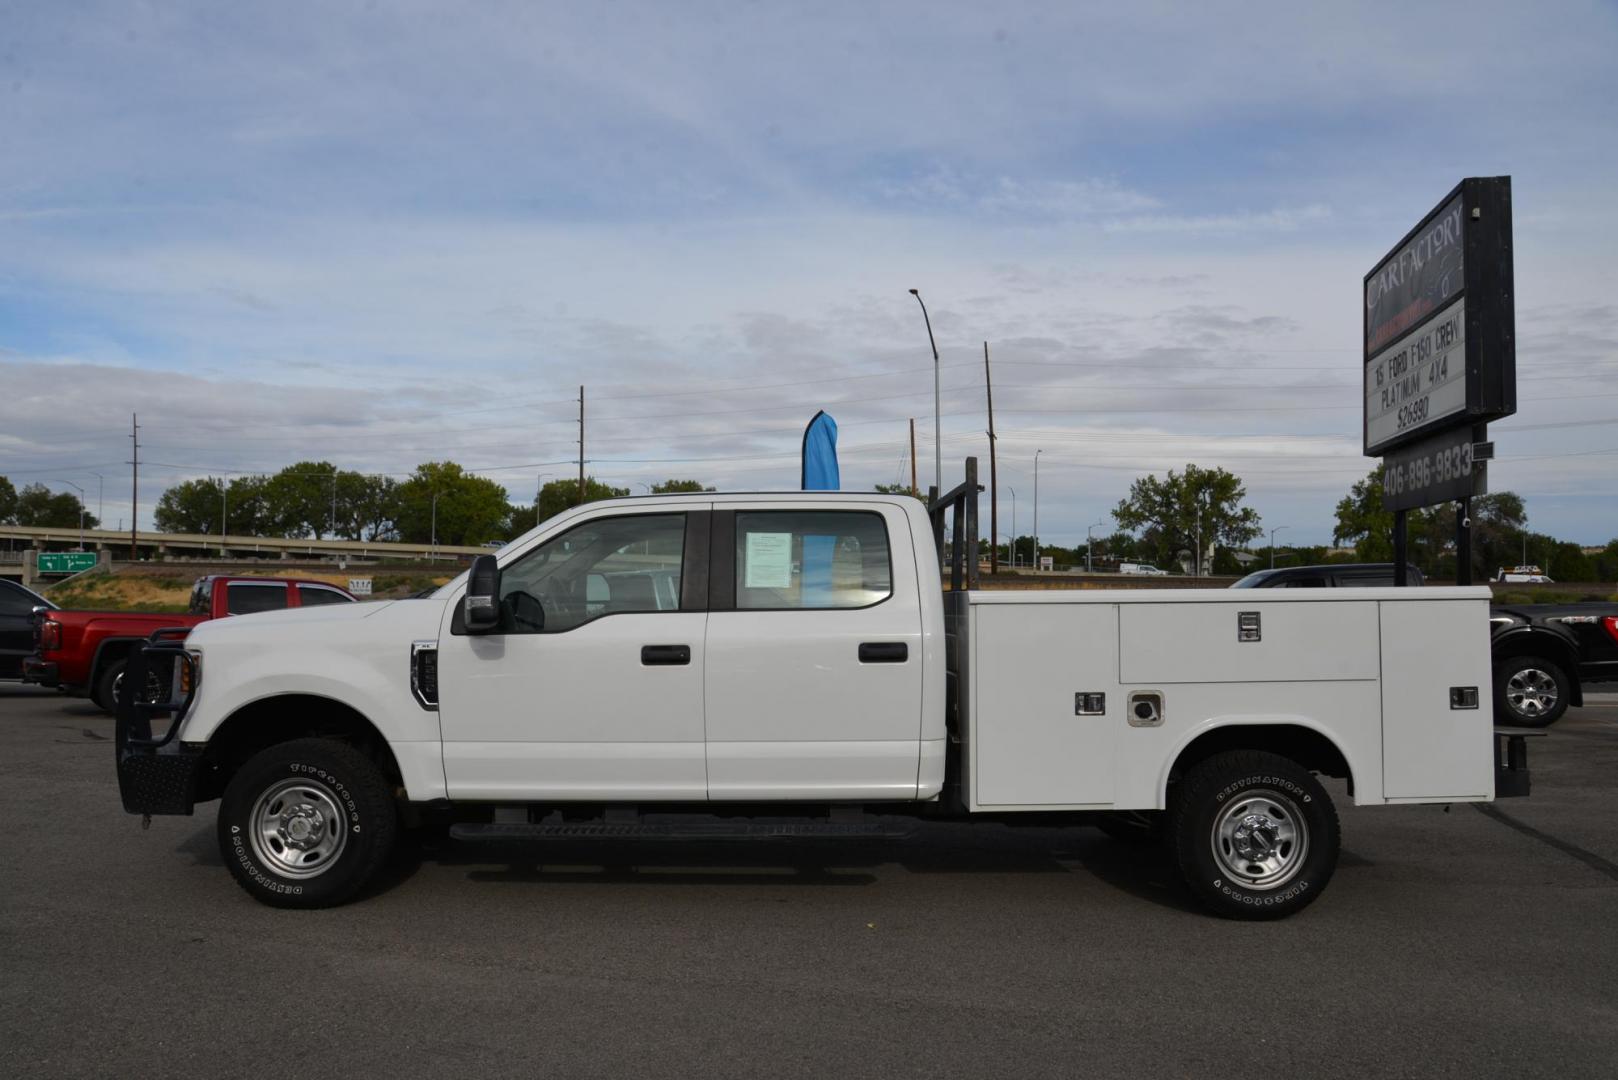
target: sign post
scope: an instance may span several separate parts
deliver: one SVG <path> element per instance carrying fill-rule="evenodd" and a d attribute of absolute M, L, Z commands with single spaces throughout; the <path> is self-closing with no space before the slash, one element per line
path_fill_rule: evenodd
<path fill-rule="evenodd" d="M 1477 451 L 1487 438 L 1487 421 L 1516 413 L 1516 398 L 1510 177 L 1465 178 L 1363 278 L 1363 453 L 1383 457 L 1384 507 L 1394 512 L 1395 582 L 1407 585 L 1406 520 L 1408 510 L 1457 500 L 1457 582 L 1471 584 L 1470 499 L 1486 492 L 1486 468 Z"/>

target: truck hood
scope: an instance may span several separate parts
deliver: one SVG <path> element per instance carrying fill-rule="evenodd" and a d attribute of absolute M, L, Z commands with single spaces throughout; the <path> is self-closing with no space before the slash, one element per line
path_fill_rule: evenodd
<path fill-rule="evenodd" d="M 273 647 L 316 641 L 350 641 L 357 637 L 370 637 L 367 620 L 375 620 L 381 634 L 416 633 L 436 637 L 443 602 L 430 600 L 381 601 L 280 610 L 233 616 L 208 621 L 195 628 L 187 639 L 188 644 L 198 647 L 220 646 L 233 648 L 244 644 Z"/>

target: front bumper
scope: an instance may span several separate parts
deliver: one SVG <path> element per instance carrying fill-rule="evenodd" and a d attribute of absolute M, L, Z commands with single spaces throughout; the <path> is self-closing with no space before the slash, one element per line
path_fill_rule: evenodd
<path fill-rule="evenodd" d="M 27 656 L 22 661 L 22 682 L 32 683 L 51 688 L 59 687 L 59 670 L 56 662 L 43 660 L 36 656 Z"/>
<path fill-rule="evenodd" d="M 116 705 L 115 748 L 120 795 L 126 813 L 146 815 L 189 815 L 193 812 L 198 779 L 204 768 L 204 748 L 175 741 L 194 692 L 197 674 L 194 659 L 182 649 L 182 641 L 162 638 L 160 631 L 151 642 L 131 653 Z M 133 688 L 147 685 L 146 672 L 149 667 L 172 670 L 174 664 L 189 665 L 191 676 L 188 680 L 170 679 L 166 701 L 135 700 Z M 170 718 L 167 731 L 160 737 L 152 736 L 152 719 Z M 191 689 L 181 690 L 182 683 Z"/>

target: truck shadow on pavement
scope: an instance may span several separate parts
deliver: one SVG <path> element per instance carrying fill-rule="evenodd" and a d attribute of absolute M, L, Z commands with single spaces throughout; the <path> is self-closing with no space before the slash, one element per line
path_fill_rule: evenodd
<path fill-rule="evenodd" d="M 895 884 L 902 875 L 936 876 L 942 889 L 954 875 L 1063 875 L 1091 879 L 1127 895 L 1177 912 L 1203 914 L 1182 889 L 1167 850 L 1121 844 L 1088 827 L 1009 829 L 992 825 L 923 825 L 907 839 L 829 840 L 798 838 L 775 840 L 549 840 L 484 842 L 451 840 L 442 828 L 405 833 L 380 875 L 355 899 L 363 901 L 395 891 L 423 871 L 446 870 L 463 874 L 467 882 L 541 886 L 578 885 L 852 888 Z M 174 849 L 200 867 L 224 870 L 211 824 L 190 834 Z M 1344 853 L 1345 865 L 1364 862 Z"/>

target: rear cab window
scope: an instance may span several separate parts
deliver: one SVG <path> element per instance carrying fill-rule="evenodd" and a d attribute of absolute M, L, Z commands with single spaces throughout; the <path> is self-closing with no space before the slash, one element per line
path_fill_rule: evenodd
<path fill-rule="evenodd" d="M 893 594 L 892 563 L 886 522 L 881 513 L 869 511 L 737 511 L 735 519 L 735 606 L 737 610 L 817 610 L 862 608 L 881 603 Z"/>
<path fill-rule="evenodd" d="M 322 585 L 300 584 L 297 588 L 299 603 L 303 607 L 353 603 L 353 598 L 334 588 Z"/>
<path fill-rule="evenodd" d="M 288 606 L 288 589 L 286 583 L 254 582 L 229 582 L 226 586 L 227 614 L 236 615 L 283 609 Z"/>

